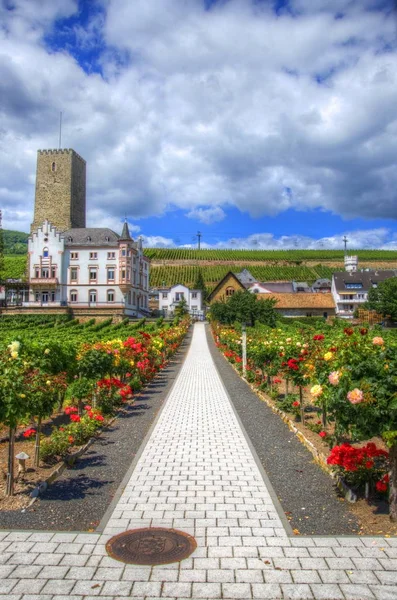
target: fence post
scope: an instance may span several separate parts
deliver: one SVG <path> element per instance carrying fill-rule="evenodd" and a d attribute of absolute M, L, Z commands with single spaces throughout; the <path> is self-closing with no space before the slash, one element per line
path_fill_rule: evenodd
<path fill-rule="evenodd" d="M 247 376 L 246 375 L 247 355 L 247 341 L 246 326 L 244 322 L 242 325 L 242 369 L 243 377 Z"/>

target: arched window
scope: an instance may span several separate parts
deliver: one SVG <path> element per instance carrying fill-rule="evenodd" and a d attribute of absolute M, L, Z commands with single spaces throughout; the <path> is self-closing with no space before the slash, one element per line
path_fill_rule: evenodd
<path fill-rule="evenodd" d="M 110 289 L 108 290 L 107 291 L 107 302 L 114 302 L 115 298 L 115 295 L 114 290 Z"/>
<path fill-rule="evenodd" d="M 74 239 L 70 236 L 68 236 L 68 242 L 72 242 L 73 240 Z"/>
<path fill-rule="evenodd" d="M 48 258 L 49 254 L 49 252 L 48 247 L 44 247 L 43 250 L 43 258 Z"/>
<path fill-rule="evenodd" d="M 56 164 L 54 161 L 51 166 L 52 173 L 53 172 L 57 171 L 56 170 Z"/>
<path fill-rule="evenodd" d="M 235 289 L 232 287 L 230 286 L 226 288 L 226 296 L 231 296 L 235 293 Z"/>
<path fill-rule="evenodd" d="M 70 293 L 70 302 L 77 302 L 78 297 L 78 293 L 77 290 L 71 290 Z"/>
<path fill-rule="evenodd" d="M 97 300 L 97 294 L 96 290 L 90 290 L 89 293 L 89 302 L 91 303 L 95 303 Z"/>

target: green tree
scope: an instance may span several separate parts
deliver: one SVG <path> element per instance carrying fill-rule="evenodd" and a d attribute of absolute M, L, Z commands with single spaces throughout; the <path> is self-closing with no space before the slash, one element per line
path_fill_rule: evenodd
<path fill-rule="evenodd" d="M 255 294 L 245 290 L 246 291 L 237 291 L 225 302 L 216 302 L 211 305 L 211 315 L 213 319 L 225 324 L 231 324 L 235 322 L 246 323 L 247 325 L 254 326 L 256 321 L 274 327 L 276 323 L 276 312 L 274 308 L 276 301 L 272 298 L 263 300 L 259 300 Z"/>
<path fill-rule="evenodd" d="M 368 293 L 368 300 L 364 306 L 369 309 L 375 311 L 385 317 L 388 316 L 393 320 L 397 320 L 397 277 L 394 277 L 379 283 L 377 287 L 371 288 Z"/>
<path fill-rule="evenodd" d="M 182 297 L 178 304 L 175 308 L 174 313 L 176 317 L 181 317 L 187 314 L 188 314 L 188 310 L 186 298 Z"/>
<path fill-rule="evenodd" d="M 200 268 L 198 272 L 197 278 L 194 284 L 193 289 L 201 290 L 202 292 L 202 296 L 203 302 L 206 302 L 208 296 L 208 292 L 203 275 L 202 271 Z"/>

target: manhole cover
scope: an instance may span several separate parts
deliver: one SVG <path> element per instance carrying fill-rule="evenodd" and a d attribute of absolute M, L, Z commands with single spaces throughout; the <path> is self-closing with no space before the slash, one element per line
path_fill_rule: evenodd
<path fill-rule="evenodd" d="M 197 544 L 194 538 L 186 533 L 171 529 L 163 528 L 143 528 L 145 529 L 130 530 L 117 535 L 110 539 L 106 545 L 106 549 L 109 555 L 113 558 L 120 561 L 131 564 L 148 565 L 155 565 L 166 564 L 180 561 L 189 556 L 196 549 Z"/>

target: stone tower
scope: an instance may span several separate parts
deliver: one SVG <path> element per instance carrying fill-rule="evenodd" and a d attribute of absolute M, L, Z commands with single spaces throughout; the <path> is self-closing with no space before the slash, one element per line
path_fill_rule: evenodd
<path fill-rule="evenodd" d="M 57 150 L 38 150 L 37 162 L 34 219 L 31 227 L 31 231 L 35 230 L 47 219 L 61 231 L 73 228 L 84 228 L 86 224 L 86 162 L 72 149 L 62 149 Z"/>

